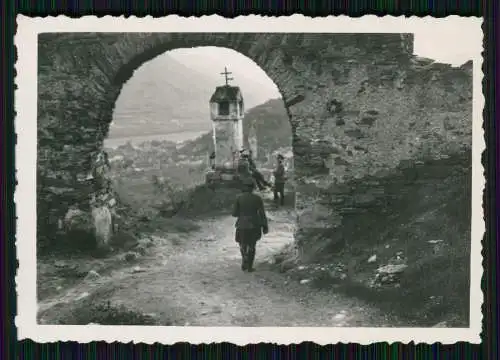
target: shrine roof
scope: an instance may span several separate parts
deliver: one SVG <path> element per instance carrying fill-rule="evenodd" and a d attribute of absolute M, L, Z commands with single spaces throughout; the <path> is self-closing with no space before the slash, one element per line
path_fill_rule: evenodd
<path fill-rule="evenodd" d="M 214 103 L 225 101 L 239 101 L 243 100 L 242 94 L 240 88 L 237 86 L 224 85 L 222 86 L 218 86 L 213 94 L 210 99 L 210 103 Z"/>

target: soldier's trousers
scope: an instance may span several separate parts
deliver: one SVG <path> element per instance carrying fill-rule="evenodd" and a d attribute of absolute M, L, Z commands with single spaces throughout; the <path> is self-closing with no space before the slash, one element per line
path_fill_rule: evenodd
<path fill-rule="evenodd" d="M 251 242 L 253 243 L 239 243 L 240 250 L 242 257 L 242 269 L 247 270 L 252 268 L 255 257 L 256 249 L 256 242 Z"/>
<path fill-rule="evenodd" d="M 260 233 L 261 229 L 236 229 L 236 241 L 239 245 L 242 258 L 242 269 L 247 270 L 252 269 L 256 251 L 256 244 L 259 238 Z"/>
<path fill-rule="evenodd" d="M 284 205 L 284 199 L 285 195 L 284 192 L 284 188 L 285 184 L 283 183 L 275 183 L 274 186 L 273 193 L 274 197 L 274 201 L 277 203 L 279 201 L 281 205 Z"/>

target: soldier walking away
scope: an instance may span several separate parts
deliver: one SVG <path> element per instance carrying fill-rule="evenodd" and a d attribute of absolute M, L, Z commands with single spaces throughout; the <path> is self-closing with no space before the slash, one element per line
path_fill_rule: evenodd
<path fill-rule="evenodd" d="M 242 258 L 241 270 L 250 272 L 254 271 L 253 264 L 255 258 L 256 244 L 261 238 L 263 234 L 268 234 L 268 223 L 263 201 L 261 197 L 253 192 L 255 185 L 251 179 L 245 179 L 243 193 L 239 195 L 235 202 L 232 216 L 237 218 L 235 226 L 235 240 L 239 245 Z"/>
<path fill-rule="evenodd" d="M 273 188 L 274 196 L 274 200 L 277 204 L 278 200 L 283 207 L 284 204 L 284 189 L 286 180 L 284 164 L 283 163 L 284 158 L 281 154 L 277 154 L 277 166 L 273 174 L 274 176 L 274 190 Z"/>

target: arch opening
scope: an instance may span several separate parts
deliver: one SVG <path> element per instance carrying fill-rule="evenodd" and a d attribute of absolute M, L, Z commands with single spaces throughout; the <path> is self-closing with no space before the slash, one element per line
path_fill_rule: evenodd
<path fill-rule="evenodd" d="M 236 163 L 241 150 L 249 150 L 260 174 L 269 187 L 261 191 L 255 190 L 265 201 L 267 210 L 273 217 L 277 214 L 290 223 L 287 227 L 288 237 L 280 239 L 289 243 L 293 238 L 295 195 L 293 177 L 292 131 L 289 116 L 279 90 L 275 84 L 253 60 L 231 49 L 219 47 L 197 47 L 170 50 L 142 64 L 124 84 L 116 101 L 111 122 L 103 146 L 109 162 L 110 185 L 118 202 L 130 214 L 132 210 L 160 226 L 171 229 L 177 227 L 171 225 L 195 217 L 222 214 L 229 215 L 240 189 L 230 182 L 218 180 L 208 184 L 207 178 L 211 163 L 210 154 L 214 153 L 220 142 L 229 141 L 217 133 L 218 120 L 214 118 L 210 103 L 211 97 L 215 90 L 226 82 L 240 89 L 242 96 L 237 102 L 236 111 L 232 114 L 240 119 L 241 132 L 240 147 L 236 149 Z M 283 155 L 287 179 L 282 203 L 280 191 L 274 192 L 273 171 L 277 164 L 277 154 Z M 218 107 L 218 115 L 225 117 L 229 116 L 231 102 L 227 101 L 227 114 L 223 114 L 222 101 Z"/>

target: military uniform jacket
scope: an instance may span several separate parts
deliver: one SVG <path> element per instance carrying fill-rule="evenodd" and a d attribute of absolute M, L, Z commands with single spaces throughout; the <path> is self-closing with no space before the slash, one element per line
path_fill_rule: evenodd
<path fill-rule="evenodd" d="M 285 170 L 284 165 L 280 163 L 280 164 L 277 165 L 277 167 L 274 172 L 275 182 L 276 183 L 285 183 L 286 181 Z"/>
<path fill-rule="evenodd" d="M 239 195 L 235 202 L 232 216 L 237 218 L 236 225 L 235 225 L 237 229 L 261 229 L 267 227 L 268 223 L 262 198 L 256 194 L 250 193 L 244 193 Z"/>

